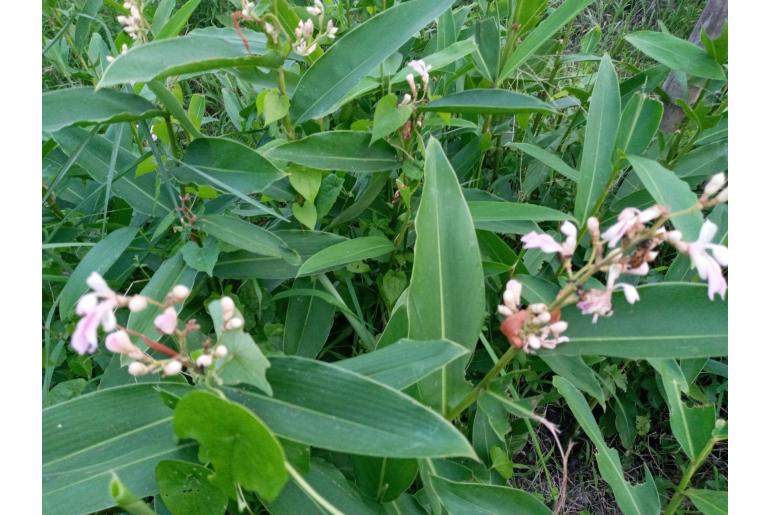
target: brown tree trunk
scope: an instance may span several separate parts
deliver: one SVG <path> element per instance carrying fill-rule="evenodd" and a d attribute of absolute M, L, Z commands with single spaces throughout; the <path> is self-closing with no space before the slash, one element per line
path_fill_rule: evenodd
<path fill-rule="evenodd" d="M 680 125 L 684 116 L 682 109 L 673 103 L 678 99 L 684 99 L 691 104 L 698 96 L 700 92 L 700 87 L 691 86 L 686 97 L 683 87 L 672 71 L 664 82 L 662 88 L 669 96 L 672 103 L 666 104 L 660 129 L 667 133 L 674 132 Z M 701 47 L 700 34 L 703 28 L 711 39 L 715 39 L 721 34 L 723 26 L 727 22 L 728 8 L 727 0 L 708 0 L 707 4 L 703 10 L 688 40 Z"/>

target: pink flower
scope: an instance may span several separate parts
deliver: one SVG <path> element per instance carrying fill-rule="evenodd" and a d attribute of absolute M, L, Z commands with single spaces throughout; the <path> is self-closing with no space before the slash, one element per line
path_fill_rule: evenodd
<path fill-rule="evenodd" d="M 89 275 L 86 282 L 93 291 L 82 296 L 77 303 L 75 310 L 81 317 L 71 338 L 71 346 L 80 355 L 95 352 L 98 347 L 97 331 L 100 324 L 105 331 L 111 331 L 115 329 L 116 323 L 114 312 L 120 301 L 120 297 L 112 290 L 98 273 L 94 272 Z"/>
<path fill-rule="evenodd" d="M 429 81 L 429 72 L 432 68 L 432 65 L 428 65 L 422 60 L 411 60 L 408 64 L 416 73 L 420 75 L 423 83 L 426 88 Z"/>
<path fill-rule="evenodd" d="M 158 331 L 164 334 L 170 335 L 174 333 L 177 328 L 177 315 L 176 310 L 172 307 L 168 307 L 159 315 L 155 318 L 154 323 L 155 326 Z"/>
<path fill-rule="evenodd" d="M 128 334 L 123 329 L 112 333 L 107 336 L 105 342 L 106 348 L 112 352 L 123 354 L 125 354 L 134 359 L 139 359 L 143 357 L 144 353 L 136 346 L 132 343 Z"/>
<path fill-rule="evenodd" d="M 614 290 L 622 289 L 628 303 L 633 304 L 640 299 L 639 295 L 636 289 L 633 285 L 626 283 L 615 283 L 620 274 L 621 269 L 619 265 L 612 265 L 608 273 L 607 284 L 605 290 L 597 289 L 590 289 L 577 304 L 583 315 L 593 315 L 593 323 L 597 322 L 599 316 L 611 316 L 613 311 L 612 304 L 612 294 Z"/>
<path fill-rule="evenodd" d="M 547 234 L 532 231 L 521 238 L 525 249 L 529 249 L 538 248 L 547 253 L 552 253 L 559 252 L 565 258 L 571 257 L 576 248 L 577 242 L 577 229 L 571 222 L 564 222 L 559 230 L 567 237 L 563 244 L 559 244 L 554 238 Z"/>
<path fill-rule="evenodd" d="M 724 300 L 727 287 L 727 283 L 722 274 L 721 267 L 728 266 L 728 248 L 722 245 L 711 243 L 718 228 L 713 222 L 706 220 L 702 226 L 697 241 L 686 244 L 686 252 L 690 257 L 692 265 L 696 268 L 701 279 L 708 280 L 708 298 L 712 300 L 717 292 Z"/>
<path fill-rule="evenodd" d="M 618 221 L 604 232 L 602 236 L 608 243 L 610 248 L 614 248 L 623 237 L 627 235 L 632 236 L 640 226 L 659 217 L 663 212 L 662 207 L 655 205 L 643 211 L 636 208 L 625 208 L 618 216 Z"/>
<path fill-rule="evenodd" d="M 503 304 L 498 306 L 498 312 L 504 316 L 508 317 L 517 312 L 521 303 L 521 298 L 522 284 L 514 279 L 507 281 L 506 288 L 503 294 Z"/>
<path fill-rule="evenodd" d="M 418 96 L 417 89 L 414 79 L 414 75 L 410 73 L 406 75 L 406 79 L 410 87 L 411 93 L 412 91 L 412 95 L 415 99 Z"/>

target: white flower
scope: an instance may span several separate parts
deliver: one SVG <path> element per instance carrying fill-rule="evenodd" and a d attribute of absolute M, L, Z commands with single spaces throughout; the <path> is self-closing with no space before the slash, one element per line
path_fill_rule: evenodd
<path fill-rule="evenodd" d="M 324 3 L 320 0 L 314 0 L 314 6 L 306 7 L 307 12 L 314 16 L 324 15 Z"/>
<path fill-rule="evenodd" d="M 406 79 L 410 87 L 411 92 L 413 97 L 416 98 L 418 97 L 416 85 L 414 79 L 414 75 L 410 73 L 406 75 Z"/>
<path fill-rule="evenodd" d="M 521 303 L 521 299 L 522 283 L 512 279 L 507 282 L 505 290 L 503 294 L 503 300 L 504 304 L 498 306 L 499 313 L 504 316 L 510 316 L 517 312 Z"/>
<path fill-rule="evenodd" d="M 203 354 L 196 359 L 196 365 L 200 368 L 204 368 L 209 367 L 213 363 L 213 359 L 211 355 L 207 354 Z"/>
<path fill-rule="evenodd" d="M 147 308 L 148 302 L 145 296 L 139 295 L 134 295 L 129 299 L 128 307 L 131 312 L 138 312 L 142 311 Z"/>
<path fill-rule="evenodd" d="M 722 172 L 712 176 L 704 188 L 704 194 L 707 198 L 713 196 L 719 192 L 727 182 L 726 175 Z"/>
<path fill-rule="evenodd" d="M 138 361 L 134 361 L 129 365 L 128 369 L 128 373 L 133 376 L 141 376 L 145 375 L 149 372 L 149 368 L 144 364 Z"/>
<path fill-rule="evenodd" d="M 177 360 L 170 360 L 163 366 L 163 371 L 166 376 L 172 376 L 176 375 L 180 373 L 182 369 L 182 363 Z"/>
<path fill-rule="evenodd" d="M 243 320 L 239 318 L 232 318 L 226 322 L 225 325 L 225 329 L 228 330 L 235 330 L 240 329 L 243 325 Z"/>
<path fill-rule="evenodd" d="M 338 27 L 334 26 L 333 20 L 329 20 L 327 24 L 327 26 L 325 34 L 328 38 L 333 39 L 335 39 L 338 31 Z"/>
<path fill-rule="evenodd" d="M 132 343 L 128 334 L 124 330 L 119 330 L 108 335 L 105 340 L 105 347 L 112 352 L 127 355 L 134 359 L 138 359 L 142 358 L 144 354 L 137 346 Z"/>
<path fill-rule="evenodd" d="M 696 268 L 701 279 L 708 280 L 708 298 L 712 300 L 717 292 L 724 300 L 727 287 L 727 283 L 722 274 L 721 267 L 728 267 L 728 248 L 722 245 L 711 243 L 716 234 L 718 228 L 713 222 L 706 220 L 702 226 L 697 241 L 686 244 L 686 252 L 690 257 L 692 266 Z"/>
<path fill-rule="evenodd" d="M 220 306 L 222 314 L 222 318 L 226 321 L 233 317 L 235 310 L 235 306 L 234 302 L 231 298 L 226 296 L 220 299 Z"/>
<path fill-rule="evenodd" d="M 612 292 L 618 289 L 622 289 L 628 303 L 633 304 L 639 300 L 639 295 L 636 289 L 633 285 L 626 283 L 615 283 L 621 272 L 621 267 L 618 265 L 612 265 L 609 270 L 607 280 L 607 284 L 605 289 L 590 289 L 576 305 L 584 315 L 593 314 L 593 323 L 597 322 L 599 316 L 611 316 L 613 311 L 612 304 Z"/>
<path fill-rule="evenodd" d="M 188 297 L 190 293 L 190 289 L 183 285 L 175 285 L 170 294 L 171 299 L 176 303 L 181 303 Z"/>
<path fill-rule="evenodd" d="M 228 349 L 223 345 L 218 345 L 214 350 L 214 355 L 218 358 L 224 358 L 228 353 Z"/>
<path fill-rule="evenodd" d="M 429 80 L 429 73 L 432 68 L 432 65 L 428 65 L 422 60 L 411 60 L 408 64 L 416 73 L 420 75 L 424 86 L 427 87 Z"/>
<path fill-rule="evenodd" d="M 632 237 L 636 231 L 646 223 L 659 217 L 663 214 L 663 209 L 659 206 L 655 205 L 643 211 L 636 208 L 625 208 L 618 216 L 618 221 L 604 232 L 602 236 L 608 243 L 610 248 L 614 248 L 624 236 Z"/>
<path fill-rule="evenodd" d="M 564 222 L 559 230 L 566 236 L 564 244 L 559 244 L 554 238 L 547 234 L 533 231 L 523 236 L 521 240 L 524 244 L 524 249 L 532 249 L 537 248 L 542 250 L 547 253 L 552 253 L 559 252 L 563 258 L 568 258 L 573 255 L 576 248 L 577 242 L 576 238 L 577 234 L 577 229 L 571 222 Z"/>

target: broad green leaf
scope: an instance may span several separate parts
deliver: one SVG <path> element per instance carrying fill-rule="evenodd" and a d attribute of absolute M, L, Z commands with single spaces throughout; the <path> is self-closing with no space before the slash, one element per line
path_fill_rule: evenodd
<path fill-rule="evenodd" d="M 45 92 L 42 96 L 42 131 L 50 133 L 72 125 L 79 125 L 106 124 L 150 118 L 160 115 L 161 111 L 153 104 L 140 96 L 129 93 L 107 89 L 96 91 L 89 87 L 76 87 Z"/>
<path fill-rule="evenodd" d="M 400 129 L 409 119 L 412 113 L 412 107 L 398 105 L 398 101 L 395 94 L 390 94 L 381 98 L 376 105 L 373 120 L 372 137 L 371 141 L 374 142 Z"/>
<path fill-rule="evenodd" d="M 673 169 L 677 176 L 684 178 L 702 178 L 709 177 L 719 172 L 727 169 L 728 161 L 728 145 L 724 142 L 719 141 L 698 147 L 683 156 L 674 164 Z"/>
<path fill-rule="evenodd" d="M 716 412 L 713 404 L 695 407 L 688 406 L 682 401 L 681 392 L 688 387 L 683 377 L 671 374 L 672 367 L 681 375 L 681 370 L 674 360 L 649 360 L 660 374 L 666 397 L 666 401 L 669 408 L 671 428 L 672 432 L 685 453 L 693 461 L 703 449 L 709 441 L 716 422 Z M 666 361 L 671 361 L 670 366 L 664 366 Z"/>
<path fill-rule="evenodd" d="M 349 483 L 343 474 L 331 464 L 317 458 L 310 460 L 309 471 L 303 475 L 303 479 L 315 492 L 314 496 L 319 496 L 329 505 L 333 506 L 340 513 L 355 515 L 376 515 L 381 514 L 380 507 L 372 501 L 362 498 L 359 490 Z M 272 515 L 328 515 L 330 512 L 320 507 L 317 500 L 295 480 L 287 484 L 279 497 L 273 502 L 266 505 Z"/>
<path fill-rule="evenodd" d="M 262 152 L 265 157 L 274 160 L 282 160 L 321 170 L 326 170 L 356 172 L 373 172 L 398 168 L 402 165 L 398 160 L 394 149 L 384 141 L 377 141 L 370 145 L 370 136 L 367 132 L 353 131 L 331 131 L 312 134 L 298 141 L 291 141 Z"/>
<path fill-rule="evenodd" d="M 172 171 L 173 175 L 181 181 L 208 185 L 229 193 L 236 191 L 244 195 L 264 191 L 274 182 L 286 176 L 270 162 L 252 149 L 238 142 L 223 138 L 197 138 L 189 145 L 184 154 L 181 165 Z"/>
<path fill-rule="evenodd" d="M 723 80 L 725 76 L 722 67 L 703 49 L 688 41 L 676 37 L 668 33 L 649 31 L 640 31 L 624 36 L 629 43 L 654 60 L 676 71 L 682 71 L 695 77 L 710 79 Z"/>
<path fill-rule="evenodd" d="M 184 262 L 181 251 L 162 263 L 139 294 L 161 303 L 165 300 L 166 296 L 174 286 L 180 284 L 191 288 L 198 272 L 188 267 Z M 144 310 L 137 312 L 131 312 L 129 316 L 127 326 L 130 330 L 147 335 L 149 337 L 157 340 L 162 336 L 155 328 L 153 324 L 155 317 L 159 314 L 159 310 L 154 306 L 150 306 Z M 144 350 L 146 346 L 140 339 L 133 342 Z M 124 365 L 130 361 L 125 355 L 121 355 L 121 361 Z M 181 306 L 176 306 L 177 312 L 181 311 Z"/>
<path fill-rule="evenodd" d="M 500 55 L 500 38 L 499 25 L 494 17 L 488 17 L 476 23 L 475 28 L 475 39 L 478 47 L 478 51 L 474 56 L 474 60 L 478 69 L 487 80 L 491 82 L 495 82 L 498 76 Z"/>
<path fill-rule="evenodd" d="M 286 313 L 282 345 L 282 349 L 285 354 L 311 358 L 316 358 L 322 349 L 330 333 L 334 320 L 335 307 L 315 296 L 295 296 L 290 298 Z M 321 286 L 317 284 L 313 285 L 309 278 L 302 278 L 294 281 L 294 288 L 314 288 L 321 291 Z"/>
<path fill-rule="evenodd" d="M 73 399 L 43 410 L 42 437 L 43 447 L 42 460 L 43 510 L 46 514 L 59 515 L 94 512 L 109 508 L 115 504 L 108 489 L 113 472 L 118 474 L 123 482 L 135 495 L 143 497 L 155 494 L 157 490 L 154 471 L 157 463 L 165 459 L 195 460 L 195 444 L 191 442 L 176 443 L 171 426 L 172 412 L 163 402 L 154 385 L 142 384 L 102 390 Z M 169 386 L 170 391 L 180 391 L 178 386 Z"/>
<path fill-rule="evenodd" d="M 168 21 L 175 6 L 177 0 L 160 0 L 153 15 L 152 22 L 152 31 L 155 35 L 162 29 L 164 24 Z"/>
<path fill-rule="evenodd" d="M 288 477 L 283 450 L 277 439 L 258 417 L 242 406 L 205 391 L 193 391 L 179 400 L 174 411 L 173 422 L 174 433 L 181 438 L 192 438 L 200 444 L 199 454 L 202 462 L 211 462 L 215 471 L 210 477 L 210 481 L 234 499 L 239 485 L 248 490 L 254 491 L 267 500 L 276 499 Z"/>
<path fill-rule="evenodd" d="M 320 189 L 323 177 L 321 172 L 315 169 L 299 167 L 292 167 L 289 177 L 290 185 L 299 193 L 311 204 L 313 204 Z"/>
<path fill-rule="evenodd" d="M 645 469 L 645 482 L 635 485 L 631 485 L 625 480 L 622 466 L 617 450 L 608 446 L 605 442 L 601 431 L 593 416 L 591 409 L 585 399 L 575 386 L 562 377 L 556 376 L 552 379 L 554 385 L 564 398 L 581 427 L 597 449 L 596 455 L 599 471 L 603 479 L 610 485 L 618 505 L 624 514 L 646 515 L 660 512 L 660 503 L 656 487 L 649 470 Z"/>
<path fill-rule="evenodd" d="M 205 237 L 202 246 L 193 241 L 188 241 L 180 250 L 186 264 L 191 268 L 200 272 L 204 272 L 211 277 L 213 276 L 213 270 L 219 256 L 219 248 L 216 239 L 209 237 Z"/>
<path fill-rule="evenodd" d="M 243 251 L 229 253 L 221 254 L 214 271 L 217 277 L 228 279 L 295 279 L 300 264 L 293 265 L 280 258 L 276 258 Z M 272 233 L 279 237 L 304 260 L 326 247 L 345 240 L 345 238 L 335 234 L 319 231 L 293 230 L 278 230 Z"/>
<path fill-rule="evenodd" d="M 490 89 L 473 89 L 448 95 L 419 107 L 423 111 L 469 114 L 502 115 L 511 115 L 521 113 L 552 113 L 556 110 L 550 105 L 532 96 L 506 90 Z"/>
<path fill-rule="evenodd" d="M 199 218 L 197 222 L 204 231 L 219 240 L 252 253 L 284 259 L 291 264 L 299 264 L 299 256 L 287 246 L 284 241 L 273 233 L 257 225 L 248 222 L 236 217 L 225 215 L 206 215 Z"/>
<path fill-rule="evenodd" d="M 227 495 L 209 481 L 208 477 L 211 473 L 210 469 L 197 464 L 175 460 L 164 460 L 158 463 L 155 472 L 158 489 L 163 502 L 172 513 L 195 513 L 199 515 L 224 515 L 227 505 Z"/>
<path fill-rule="evenodd" d="M 618 432 L 623 447 L 629 450 L 632 449 L 637 433 L 635 423 L 637 411 L 632 399 L 630 396 L 617 396 L 613 404 L 613 408 L 615 421 L 615 427 Z"/>
<path fill-rule="evenodd" d="M 280 94 L 277 90 L 270 90 L 265 93 L 262 111 L 264 115 L 264 125 L 266 126 L 283 118 L 287 115 L 289 111 L 290 101 L 288 96 Z"/>
<path fill-rule="evenodd" d="M 593 0 L 566 0 L 533 30 L 522 41 L 504 63 L 500 75 L 500 80 L 504 80 L 510 77 L 512 73 L 563 27 L 584 9 L 595 1 Z"/>
<path fill-rule="evenodd" d="M 369 236 L 344 241 L 324 249 L 310 257 L 301 265 L 297 273 L 298 276 L 316 274 L 340 268 L 350 263 L 380 257 L 393 251 L 393 242 L 381 236 Z"/>
<path fill-rule="evenodd" d="M 481 257 L 471 214 L 455 174 L 438 141 L 432 138 L 428 142 L 425 164 L 424 185 L 415 223 L 416 239 L 414 250 L 414 262 L 407 304 L 409 323 L 409 338 L 420 340 L 449 339 L 472 351 L 475 346 L 486 310 Z M 446 413 L 449 407 L 462 393 L 464 386 L 464 360 L 458 360 L 420 382 L 418 386 L 423 399 L 442 413 Z"/>
<path fill-rule="evenodd" d="M 170 38 L 178 36 L 181 31 L 187 23 L 188 20 L 200 3 L 200 0 L 188 0 L 185 4 L 180 7 L 167 21 L 157 33 L 154 39 L 154 41 Z"/>
<path fill-rule="evenodd" d="M 353 455 L 352 462 L 357 486 L 361 492 L 380 503 L 392 501 L 398 498 L 402 493 L 408 489 L 416 477 L 418 470 L 418 464 L 416 460 L 410 459 L 379 458 Z"/>
<path fill-rule="evenodd" d="M 663 115 L 663 102 L 649 98 L 642 94 L 635 94 L 627 103 L 622 112 L 617 136 L 616 149 L 620 152 L 626 154 L 642 154 L 651 142 L 657 131 Z"/>
<path fill-rule="evenodd" d="M 563 176 L 573 181 L 578 181 L 578 171 L 571 167 L 557 156 L 535 145 L 524 143 L 513 143 L 514 147 L 531 156 L 562 175 Z"/>
<path fill-rule="evenodd" d="M 159 217 L 166 215 L 174 207 L 167 190 L 154 173 L 135 177 L 135 170 L 138 163 L 138 156 L 121 147 L 118 151 L 115 163 L 115 174 L 111 183 L 111 192 L 126 201 L 132 208 L 141 213 Z M 76 152 L 86 138 L 92 137 L 75 161 L 100 185 L 107 184 L 114 142 L 102 135 L 89 135 L 89 131 L 76 127 L 69 127 L 56 132 L 52 136 L 66 154 L 71 155 Z"/>
<path fill-rule="evenodd" d="M 620 96 L 617 76 L 610 57 L 605 55 L 602 60 L 597 73 L 588 113 L 575 204 L 575 214 L 581 225 L 586 221 L 610 179 L 612 173 L 615 144 L 620 118 Z"/>
<path fill-rule="evenodd" d="M 230 385 L 243 383 L 253 385 L 269 395 L 272 394 L 272 389 L 266 378 L 266 371 L 270 365 L 260 348 L 249 334 L 242 329 L 224 331 L 224 322 L 221 312 L 221 304 L 218 299 L 208 304 L 208 309 L 212 319 L 219 343 L 225 346 L 228 351 L 226 356 L 217 360 L 216 367 L 217 374 L 224 384 Z M 236 309 L 234 316 L 244 319 L 243 314 Z"/>
<path fill-rule="evenodd" d="M 656 161 L 636 156 L 629 155 L 627 158 L 639 178 L 655 201 L 669 209 L 673 214 L 694 207 L 698 202 L 698 198 L 686 182 L 677 177 L 675 173 L 665 168 Z M 681 231 L 685 241 L 696 241 L 703 221 L 703 217 L 700 208 L 684 213 L 677 214 L 670 219 L 676 229 Z"/>
<path fill-rule="evenodd" d="M 346 369 L 371 378 L 379 382 L 400 390 L 412 385 L 436 370 L 457 359 L 467 357 L 468 350 L 457 344 L 447 340 L 425 341 L 418 341 L 406 339 L 401 339 L 392 344 L 372 352 L 335 362 L 335 366 Z"/>
<path fill-rule="evenodd" d="M 291 118 L 299 123 L 328 114 L 347 93 L 351 90 L 368 74 L 410 39 L 416 33 L 452 5 L 453 0 L 415 0 L 394 6 L 383 11 L 351 29 L 324 53 L 302 76 L 292 96 Z"/>
<path fill-rule="evenodd" d="M 658 358 L 694 358 L 727 356 L 727 303 L 719 300 L 712 301 L 708 299 L 706 285 L 681 283 L 658 283 L 638 287 L 640 301 L 630 306 L 626 301 L 621 291 L 613 295 L 614 314 L 610 317 L 600 319 L 593 325 L 590 316 L 581 315 L 573 305 L 562 310 L 562 319 L 570 324 L 566 334 L 571 340 L 552 351 L 539 351 L 541 355 L 564 355 L 568 356 L 591 355 L 618 357 L 633 359 Z"/>
<path fill-rule="evenodd" d="M 571 215 L 543 206 L 532 204 L 508 202 L 484 201 L 472 201 L 468 203 L 475 228 L 484 230 L 497 231 L 501 222 L 540 222 L 574 220 Z"/>
<path fill-rule="evenodd" d="M 312 230 L 316 227 L 317 219 L 317 211 L 314 205 L 309 201 L 305 201 L 304 205 L 297 202 L 292 203 L 292 214 L 302 225 Z"/>
<path fill-rule="evenodd" d="M 547 515 L 552 512 L 539 500 L 534 495 L 524 491 L 506 486 L 497 486 L 473 483 L 451 481 L 442 477 L 432 476 L 431 483 L 444 507 L 449 515 L 477 515 L 481 513 L 503 513 L 513 515 Z"/>
<path fill-rule="evenodd" d="M 210 28 L 193 31 L 186 36 L 166 39 L 134 46 L 125 54 L 120 55 L 108 67 L 96 87 L 97 89 L 133 82 L 147 82 L 154 79 L 161 79 L 171 76 L 209 71 L 216 69 L 259 66 L 269 68 L 276 68 L 282 64 L 282 58 L 275 52 L 266 50 L 265 35 L 246 29 L 242 29 L 250 44 L 251 53 L 246 48 L 234 28 Z"/>
<path fill-rule="evenodd" d="M 59 308 L 60 318 L 65 319 L 71 315 L 79 298 L 89 290 L 85 280 L 93 271 L 104 275 L 124 252 L 134 239 L 138 231 L 138 227 L 123 227 L 112 232 L 99 242 L 84 256 L 68 279 L 60 295 Z"/>
<path fill-rule="evenodd" d="M 606 399 L 600 383 L 594 370 L 586 364 L 580 356 L 546 355 L 538 355 L 553 372 L 566 378 L 581 390 L 594 398 L 603 406 Z"/>
<path fill-rule="evenodd" d="M 226 389 L 227 396 L 255 411 L 276 434 L 289 440 L 333 451 L 371 456 L 406 458 L 452 456 L 474 456 L 473 450 L 461 433 L 439 415 L 411 398 L 390 387 L 363 376 L 327 363 L 296 357 L 276 357 L 272 358 L 267 377 L 273 389 L 273 397 L 268 397 L 251 391 Z"/>
<path fill-rule="evenodd" d="M 685 494 L 695 506 L 695 507 L 706 515 L 727 515 L 728 511 L 728 491 L 717 491 L 701 489 L 693 489 L 691 488 L 685 491 Z"/>

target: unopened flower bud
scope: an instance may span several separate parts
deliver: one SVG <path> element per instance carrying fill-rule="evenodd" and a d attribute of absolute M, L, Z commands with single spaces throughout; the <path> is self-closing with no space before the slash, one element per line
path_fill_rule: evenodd
<path fill-rule="evenodd" d="M 235 310 L 235 305 L 233 300 L 229 297 L 223 297 L 220 299 L 220 303 L 222 314 L 223 320 L 226 321 L 233 317 Z"/>
<path fill-rule="evenodd" d="M 211 366 L 211 365 L 213 361 L 212 356 L 208 354 L 203 354 L 196 359 L 196 365 L 200 368 L 205 368 Z"/>
<path fill-rule="evenodd" d="M 550 325 L 549 327 L 552 333 L 557 335 L 562 333 L 567 330 L 569 324 L 565 321 L 559 321 Z"/>
<path fill-rule="evenodd" d="M 228 353 L 228 349 L 223 345 L 218 345 L 214 350 L 214 355 L 218 358 L 224 358 Z"/>
<path fill-rule="evenodd" d="M 139 295 L 134 295 L 129 299 L 128 307 L 131 312 L 138 312 L 142 311 L 147 308 L 148 303 L 146 297 Z"/>
<path fill-rule="evenodd" d="M 236 317 L 229 320 L 225 323 L 225 329 L 228 330 L 235 330 L 239 329 L 244 326 L 243 325 L 243 320 L 239 318 Z"/>
<path fill-rule="evenodd" d="M 136 377 L 145 375 L 149 372 L 149 368 L 144 364 L 138 361 L 134 361 L 129 365 L 128 370 L 129 374 Z"/>
<path fill-rule="evenodd" d="M 715 198 L 718 203 L 723 203 L 728 201 L 728 189 L 726 186 Z"/>
<path fill-rule="evenodd" d="M 704 189 L 704 195 L 707 197 L 711 197 L 718 193 L 726 183 L 726 178 L 725 173 L 721 172 L 711 177 Z"/>
<path fill-rule="evenodd" d="M 410 73 L 406 75 L 406 79 L 410 87 L 411 92 L 413 97 L 417 99 L 417 89 L 416 84 L 414 80 L 414 75 Z"/>
<path fill-rule="evenodd" d="M 168 307 L 159 315 L 155 318 L 154 323 L 155 326 L 158 331 L 164 334 L 170 335 L 174 333 L 177 328 L 177 315 L 176 310 L 172 307 Z"/>
<path fill-rule="evenodd" d="M 591 216 L 587 221 L 587 227 L 589 232 L 593 237 L 593 235 L 598 236 L 600 232 L 600 224 L 598 218 Z"/>
<path fill-rule="evenodd" d="M 545 312 L 538 314 L 536 318 L 535 319 L 536 322 L 540 324 L 545 324 L 549 322 L 551 318 L 550 312 L 546 311 Z"/>
<path fill-rule="evenodd" d="M 182 363 L 177 360 L 170 360 L 163 366 L 163 371 L 166 376 L 172 376 L 176 375 L 180 373 L 182 369 Z"/>
<path fill-rule="evenodd" d="M 107 349 L 114 353 L 125 354 L 132 358 L 137 359 L 141 358 L 143 356 L 143 352 L 131 342 L 130 338 L 126 331 L 120 330 L 109 334 L 105 340 L 105 345 Z"/>
<path fill-rule="evenodd" d="M 538 337 L 534 335 L 530 335 L 527 341 L 529 349 L 530 348 L 536 350 L 540 348 L 542 343 L 539 337 Z"/>
<path fill-rule="evenodd" d="M 548 309 L 546 304 L 542 303 L 535 303 L 537 304 L 532 304 L 530 307 L 531 312 L 537 315 L 541 314 L 542 313 L 547 312 Z"/>
<path fill-rule="evenodd" d="M 180 303 L 184 301 L 188 297 L 190 293 L 190 289 L 183 285 L 175 285 L 170 294 L 171 300 L 176 303 Z"/>

